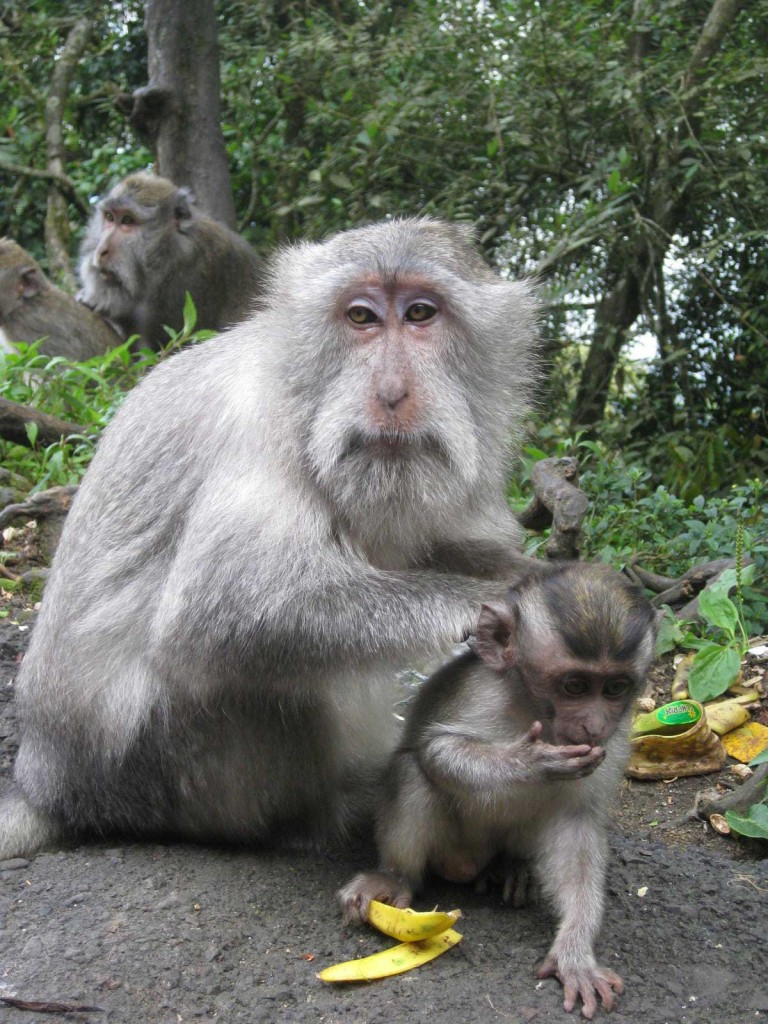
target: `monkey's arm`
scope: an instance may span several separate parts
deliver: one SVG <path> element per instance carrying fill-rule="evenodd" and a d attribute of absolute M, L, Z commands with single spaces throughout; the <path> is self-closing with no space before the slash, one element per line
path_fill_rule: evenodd
<path fill-rule="evenodd" d="M 474 629 L 482 603 L 506 592 L 506 583 L 426 569 L 380 569 L 368 563 L 360 553 L 335 538 L 331 527 L 320 514 L 307 514 L 307 501 L 277 478 L 268 492 L 252 481 L 210 487 L 209 495 L 199 495 L 179 542 L 158 603 L 153 632 L 159 657 L 183 669 L 182 661 L 205 657 L 240 662 L 247 672 L 304 673 L 439 650 L 466 637 Z"/>
<path fill-rule="evenodd" d="M 493 541 L 469 538 L 465 540 L 440 541 L 432 545 L 422 561 L 424 567 L 440 572 L 452 572 L 485 579 L 504 580 L 511 586 L 530 576 L 539 576 L 551 570 L 552 565 L 543 560 L 525 556 L 511 545 L 507 546 Z"/>
<path fill-rule="evenodd" d="M 542 728 L 540 722 L 535 722 L 526 733 L 514 740 L 496 740 L 468 734 L 460 729 L 453 731 L 449 727 L 437 726 L 426 730 L 418 761 L 426 774 L 436 785 L 467 793 L 502 793 L 511 785 L 522 783 L 539 783 L 580 778 L 592 773 L 605 757 L 604 748 L 585 745 L 556 746 L 542 742 L 539 738 Z"/>
<path fill-rule="evenodd" d="M 536 972 L 540 978 L 556 976 L 564 987 L 564 1010 L 573 1011 L 580 997 L 584 1017 L 591 1020 L 597 1011 L 599 997 L 605 1011 L 616 1007 L 616 997 L 623 992 L 623 981 L 616 973 L 597 964 L 594 954 L 594 946 L 603 916 L 606 862 L 606 844 L 603 830 L 593 814 L 566 811 L 554 817 L 540 839 L 537 861 L 545 892 L 554 903 L 560 922 L 555 940 L 547 956 Z"/>

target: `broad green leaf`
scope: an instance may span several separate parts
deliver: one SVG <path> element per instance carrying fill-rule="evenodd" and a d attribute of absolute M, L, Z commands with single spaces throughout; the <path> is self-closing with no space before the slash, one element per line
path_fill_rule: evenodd
<path fill-rule="evenodd" d="M 27 422 L 25 425 L 25 432 L 31 446 L 35 445 L 38 436 L 39 430 L 38 424 L 33 422 Z"/>
<path fill-rule="evenodd" d="M 740 670 L 740 657 L 735 649 L 712 644 L 698 651 L 692 663 L 688 680 L 688 689 L 692 698 L 702 703 L 721 695 L 735 678 Z"/>
<path fill-rule="evenodd" d="M 750 806 L 746 814 L 730 811 L 726 811 L 725 816 L 726 820 L 733 831 L 749 837 L 768 839 L 768 804 L 764 802 Z"/>
<path fill-rule="evenodd" d="M 710 623 L 725 630 L 733 637 L 738 627 L 738 613 L 736 607 L 727 595 L 710 589 L 703 589 L 699 595 L 699 610 L 702 616 Z"/>
<path fill-rule="evenodd" d="M 756 766 L 760 764 L 764 763 L 768 761 L 768 748 L 757 755 L 749 763 L 750 766 Z"/>
<path fill-rule="evenodd" d="M 737 584 L 737 576 L 735 568 L 729 568 L 721 573 L 715 582 L 711 583 L 707 590 L 714 593 L 727 595 Z M 749 585 L 753 582 L 755 573 L 755 567 L 753 563 L 743 567 L 741 573 L 741 580 L 743 585 Z"/>

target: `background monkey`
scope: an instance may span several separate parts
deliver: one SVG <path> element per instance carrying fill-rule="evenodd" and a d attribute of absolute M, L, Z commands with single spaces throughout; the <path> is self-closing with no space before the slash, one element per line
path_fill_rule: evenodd
<path fill-rule="evenodd" d="M 82 284 L 78 299 L 113 323 L 125 338 L 138 333 L 146 346 L 157 348 L 168 340 L 164 325 L 179 331 L 183 325 L 184 294 L 189 291 L 197 309 L 197 328 L 219 330 L 244 319 L 253 311 L 254 301 L 263 288 L 261 259 L 243 238 L 200 212 L 189 189 L 178 187 L 165 178 L 142 172 L 127 176 L 100 201 L 90 221 L 81 248 L 79 271 Z"/>
<path fill-rule="evenodd" d="M 474 629 L 482 600 L 507 588 L 482 577 L 519 578 L 532 562 L 516 552 L 521 531 L 505 500 L 509 437 L 526 413 L 533 377 L 535 303 L 527 285 L 501 280 L 480 260 L 465 231 L 439 221 L 414 219 L 349 231 L 323 244 L 300 244 L 278 255 L 261 312 L 224 335 L 165 360 L 132 391 L 106 431 L 70 511 L 18 683 L 23 735 L 15 769 L 16 788 L 0 806 L 0 859 L 24 854 L 63 835 L 119 833 L 253 842 L 337 834 L 371 806 L 367 780 L 375 778 L 393 749 L 392 668 L 417 654 L 442 651 Z M 476 576 L 451 556 L 471 548 Z"/>
<path fill-rule="evenodd" d="M 596 964 L 593 947 L 602 918 L 606 859 L 605 820 L 622 778 L 628 751 L 628 717 L 634 699 L 640 692 L 654 654 L 655 612 L 640 590 L 606 566 L 573 563 L 510 591 L 507 601 L 482 606 L 474 649 L 443 667 L 417 692 L 402 740 L 390 764 L 377 829 L 380 870 L 358 875 L 337 894 L 346 920 L 366 919 L 371 898 L 406 907 L 428 869 L 452 881 L 472 881 L 489 869 L 504 874 L 504 895 L 522 904 L 528 880 L 526 863 L 530 861 L 561 919 L 556 938 L 537 975 L 558 977 L 565 988 L 565 1009 L 571 1011 L 581 997 L 584 1016 L 591 1019 L 597 1010 L 597 995 L 609 1010 L 624 987 L 618 975 Z"/>
<path fill-rule="evenodd" d="M 0 239 L 0 328 L 9 342 L 24 342 L 29 344 L 42 339 L 39 349 L 42 353 L 78 361 L 86 360 L 102 354 L 121 343 L 122 339 L 105 320 L 51 283 L 35 260 L 12 239 Z"/>

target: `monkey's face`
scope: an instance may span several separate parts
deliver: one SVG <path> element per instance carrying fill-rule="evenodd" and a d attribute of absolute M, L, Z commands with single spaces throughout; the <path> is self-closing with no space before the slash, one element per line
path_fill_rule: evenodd
<path fill-rule="evenodd" d="M 91 230 L 91 251 L 87 269 L 98 279 L 100 292 L 117 297 L 122 292 L 135 299 L 144 293 L 148 274 L 156 262 L 158 251 L 165 249 L 165 261 L 171 260 L 170 241 L 175 235 L 177 226 L 173 208 L 173 197 L 158 196 L 144 202 L 133 187 L 126 187 L 124 183 L 115 188 L 98 206 Z"/>
<path fill-rule="evenodd" d="M 143 226 L 135 206 L 127 198 L 106 199 L 97 213 L 97 239 L 91 258 L 91 267 L 98 276 L 104 289 L 120 289 L 137 296 L 140 283 L 138 269 L 141 264 L 141 239 Z"/>
<path fill-rule="evenodd" d="M 328 486 L 338 500 L 382 506 L 405 502 L 416 511 L 426 503 L 453 502 L 457 481 L 462 481 L 462 490 L 476 479 L 478 472 L 477 432 L 466 390 L 451 367 L 450 352 L 452 326 L 448 304 L 438 288 L 424 276 L 402 275 L 390 281 L 368 277 L 353 282 L 338 298 L 333 315 L 337 352 L 333 375 L 313 423 L 310 450 L 318 477 Z"/>
<path fill-rule="evenodd" d="M 622 721 L 639 690 L 641 682 L 634 665 L 606 660 L 597 662 L 535 658 L 521 658 L 520 673 L 536 716 L 543 724 L 542 740 L 559 745 L 577 744 L 605 745 Z"/>
<path fill-rule="evenodd" d="M 641 687 L 654 654 L 655 612 L 640 590 L 604 564 L 570 563 L 510 591 L 506 601 L 483 605 L 477 630 L 476 651 L 491 668 L 506 675 L 513 699 L 544 726 L 542 738 L 549 743 L 602 745 L 617 729 Z"/>

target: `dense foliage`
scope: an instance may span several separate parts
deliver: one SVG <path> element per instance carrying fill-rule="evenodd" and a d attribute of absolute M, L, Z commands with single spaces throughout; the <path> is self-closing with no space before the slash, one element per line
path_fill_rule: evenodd
<path fill-rule="evenodd" d="M 261 250 L 297 236 L 318 236 L 371 218 L 427 212 L 474 223 L 486 253 L 505 273 L 538 273 L 546 303 L 544 322 L 546 381 L 534 444 L 550 452 L 571 435 L 597 446 L 585 482 L 599 497 L 591 532 L 594 549 L 615 558 L 666 547 L 672 564 L 733 550 L 733 518 L 741 501 L 752 517 L 765 512 L 765 493 L 753 481 L 766 471 L 768 295 L 765 93 L 768 0 L 606 0 L 597 4 L 574 0 L 495 0 L 474 5 L 448 0 L 333 0 L 219 0 L 224 130 L 241 230 Z M 151 154 L 130 131 L 114 100 L 147 82 L 142 2 L 40 2 L 32 8 L 19 2 L 0 2 L 0 234 L 10 234 L 45 262 L 44 226 L 49 181 L 32 173 L 46 170 L 46 109 L 52 72 L 77 17 L 92 23 L 87 50 L 75 69 L 63 111 L 66 170 L 81 200 L 69 204 L 74 254 L 88 202 L 117 177 L 151 162 Z M 108 372 L 59 367 L 23 386 L 8 357 L 0 392 L 87 424 L 100 422 L 134 372 L 117 357 Z M 85 442 L 57 460 L 38 452 L 42 482 L 76 474 Z M 718 16 L 726 19 L 715 44 L 706 50 L 704 28 Z M 653 355 L 644 362 L 630 357 L 638 338 Z"/>

